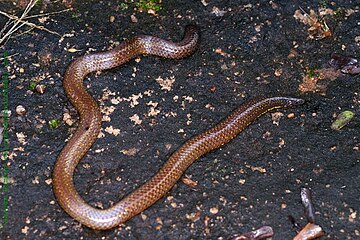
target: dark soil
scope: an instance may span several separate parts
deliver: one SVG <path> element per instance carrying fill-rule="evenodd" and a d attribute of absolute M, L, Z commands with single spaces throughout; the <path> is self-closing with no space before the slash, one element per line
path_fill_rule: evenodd
<path fill-rule="evenodd" d="M 157 16 L 136 10 L 131 2 L 126 10 L 121 7 L 121 1 L 76 1 L 72 3 L 73 10 L 50 16 L 41 23 L 39 17 L 28 20 L 58 33 L 63 37 L 36 29 L 22 35 L 14 35 L 0 51 L 10 55 L 8 68 L 1 67 L 1 71 L 8 71 L 10 78 L 9 94 L 10 126 L 9 133 L 10 157 L 7 161 L 10 182 L 8 192 L 1 191 L 2 199 L 9 198 L 8 222 L 2 221 L 2 239 L 229 239 L 236 234 L 245 232 L 264 225 L 272 226 L 275 233 L 273 239 L 292 239 L 297 233 L 288 216 L 293 216 L 301 227 L 307 224 L 300 198 L 300 188 L 305 187 L 311 189 L 316 210 L 316 221 L 326 232 L 324 239 L 359 239 L 360 179 L 360 75 L 341 75 L 333 81 L 323 80 L 326 88 L 322 93 L 304 93 L 297 90 L 308 69 L 324 68 L 332 52 L 354 57 L 360 57 L 359 1 L 255 1 L 250 5 L 245 1 L 164 1 Z M 106 231 L 95 231 L 80 224 L 64 212 L 58 204 L 52 190 L 51 175 L 56 158 L 78 123 L 78 114 L 66 97 L 62 85 L 62 76 L 67 66 L 75 57 L 94 52 L 104 51 L 126 38 L 140 34 L 149 34 L 176 41 L 181 39 L 184 25 L 195 22 L 201 29 L 201 43 L 197 53 L 180 61 L 147 56 L 101 74 L 91 74 L 86 80 L 89 91 L 105 107 L 116 107 L 109 122 L 102 122 L 104 136 L 96 142 L 76 170 L 75 183 L 80 194 L 90 204 L 105 208 L 118 201 L 151 177 L 174 151 L 188 139 L 215 124 L 242 103 L 257 95 L 302 97 L 307 102 L 301 107 L 276 111 L 284 114 L 277 125 L 273 123 L 271 114 L 265 114 L 229 144 L 202 157 L 187 170 L 183 176 L 197 182 L 196 188 L 179 181 L 168 194 L 148 209 L 119 227 Z M 312 9 L 316 11 L 323 6 L 338 11 L 337 15 L 330 16 L 327 21 L 333 36 L 321 39 L 308 39 L 308 27 L 292 16 L 300 7 L 308 12 Z M 339 132 L 330 128 L 335 116 L 345 110 L 351 110 L 356 114 L 354 119 Z M 59 1 L 53 4 L 35 6 L 31 14 L 57 11 L 67 8 Z M 7 1 L 1 1 L 0 10 L 20 16 L 22 10 Z M 129 100 L 114 104 L 111 98 L 128 98 L 141 93 L 138 104 L 131 107 Z M 160 88 L 157 78 L 176 80 L 169 91 Z M 45 93 L 39 94 L 29 87 L 32 81 L 46 86 Z M 148 115 L 151 102 L 157 103 L 158 114 Z M 71 127 L 63 121 L 64 113 L 69 113 L 74 123 Z M 117 137 L 105 131 L 110 126 L 121 131 Z M 19 105 L 25 106 L 26 115 L 18 115 L 15 108 Z M 48 122 L 55 119 L 60 120 L 59 128 L 50 128 Z M 142 121 L 139 125 L 130 120 L 136 113 Z M 115 94 L 108 99 L 102 98 L 106 89 Z M 8 19 L 0 16 L 1 27 Z M 348 16 L 344 11 L 349 9 L 356 11 Z M 131 15 L 137 16 L 137 23 L 131 21 Z M 81 50 L 74 53 L 67 52 L 71 48 Z M 130 148 L 136 154 L 126 154 Z M 216 14 L 216 7 L 223 12 Z M 116 19 L 110 23 L 110 16 Z M 0 212 L 4 216 L 4 206 Z"/>

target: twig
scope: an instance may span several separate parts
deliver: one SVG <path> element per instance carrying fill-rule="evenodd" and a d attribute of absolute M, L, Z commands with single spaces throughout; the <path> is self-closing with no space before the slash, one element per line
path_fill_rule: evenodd
<path fill-rule="evenodd" d="M 32 18 L 52 15 L 57 14 L 68 11 L 72 10 L 71 9 L 67 9 L 55 12 L 40 14 L 29 16 L 27 16 L 28 14 L 38 1 L 39 0 L 31 0 L 20 17 L 15 16 L 2 11 L 0 11 L 0 13 L 10 19 L 9 20 L 4 26 L 0 32 L 0 45 L 3 44 L 5 45 L 7 41 L 11 36 L 11 35 L 25 25 L 26 25 L 32 28 L 26 31 L 19 35 L 25 34 L 31 31 L 35 28 L 40 30 L 49 32 L 49 33 L 61 36 L 59 33 L 52 31 L 48 29 L 43 26 L 32 23 L 25 20 L 25 19 L 29 19 Z M 7 30 L 8 31 L 4 34 L 5 30 Z"/>
<path fill-rule="evenodd" d="M 6 56 L 6 58 L 11 58 L 12 57 L 17 55 L 20 53 L 16 53 L 11 55 Z M 0 58 L 0 61 L 3 61 L 5 58 Z M 0 118 L 1 116 L 1 111 L 0 113 Z"/>
<path fill-rule="evenodd" d="M 312 203 L 311 194 L 310 190 L 306 188 L 302 188 L 301 191 L 301 196 L 302 202 L 304 209 L 305 215 L 308 221 L 307 225 L 303 228 L 301 230 L 293 239 L 294 240 L 313 240 L 325 235 L 325 233 L 321 227 L 321 226 L 315 224 L 315 211 Z"/>
<path fill-rule="evenodd" d="M 314 207 L 312 203 L 311 194 L 310 190 L 306 188 L 302 188 L 301 191 L 301 197 L 305 215 L 308 221 L 308 222 L 313 223 L 315 222 L 315 212 Z"/>
<path fill-rule="evenodd" d="M 4 31 L 1 32 L 3 33 L 7 27 L 11 26 L 10 28 L 4 35 L 0 40 L 0 44 L 1 44 L 5 41 L 7 41 L 14 32 L 24 25 L 24 23 L 21 24 L 20 23 L 21 21 L 35 5 L 37 1 L 37 0 L 33 1 L 30 1 L 22 14 L 20 18 L 18 18 L 16 17 L 15 19 L 10 17 L 10 15 L 1 11 L 0 12 L 2 14 L 13 20 L 14 21 L 10 21 L 10 20 L 5 24 Z M 20 27 L 19 25 L 20 24 Z"/>
<path fill-rule="evenodd" d="M 24 18 L 19 18 L 13 15 L 8 14 L 4 12 L 0 11 L 0 14 L 2 14 L 9 18 L 17 21 L 22 23 L 23 24 L 16 28 L 16 30 L 23 26 L 23 25 L 27 25 L 33 28 L 40 29 L 38 30 L 43 30 L 56 35 L 61 36 L 59 33 L 52 31 L 42 26 L 34 24 L 24 20 L 21 20 Z M 13 30 L 12 32 L 14 32 Z"/>
<path fill-rule="evenodd" d="M 41 17 L 46 16 L 53 15 L 65 12 L 70 11 L 73 9 L 71 8 L 67 9 L 66 9 L 54 12 L 40 14 L 28 16 L 27 16 L 22 19 L 28 19 L 37 17 Z"/>
<path fill-rule="evenodd" d="M 320 226 L 312 223 L 308 223 L 293 239 L 294 240 L 311 240 L 319 238 L 325 235 L 325 233 Z"/>
<path fill-rule="evenodd" d="M 313 18 L 310 16 L 311 15 L 307 13 L 303 8 L 299 6 L 300 10 L 304 13 L 304 15 L 308 16 L 311 20 L 316 21 L 318 20 Z"/>
<path fill-rule="evenodd" d="M 259 228 L 254 230 L 255 231 L 248 232 L 234 237 L 232 240 L 259 240 L 268 238 L 272 237 L 274 233 L 272 228 L 269 226 L 263 226 Z"/>

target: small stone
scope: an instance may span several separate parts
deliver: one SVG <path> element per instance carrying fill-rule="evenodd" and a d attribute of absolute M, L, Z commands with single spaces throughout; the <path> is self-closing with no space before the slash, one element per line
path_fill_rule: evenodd
<path fill-rule="evenodd" d="M 50 66 L 51 63 L 53 58 L 51 51 L 48 50 L 48 49 L 44 49 L 40 51 L 38 55 L 39 62 L 40 66 Z"/>
<path fill-rule="evenodd" d="M 201 213 L 199 210 L 198 212 L 190 213 L 191 214 L 186 214 L 186 215 L 185 217 L 189 220 L 193 222 L 195 222 L 199 220 L 201 215 Z"/>
<path fill-rule="evenodd" d="M 130 16 L 131 22 L 136 23 L 138 22 L 138 20 L 135 15 L 132 15 Z"/>
<path fill-rule="evenodd" d="M 26 110 L 24 106 L 20 105 L 19 104 L 16 108 L 16 113 L 20 116 L 22 116 L 26 114 Z"/>
<path fill-rule="evenodd" d="M 41 94 L 45 94 L 44 93 L 46 89 L 46 86 L 42 84 L 37 84 L 39 85 L 36 85 L 35 89 L 37 93 Z"/>
<path fill-rule="evenodd" d="M 274 75 L 278 77 L 282 75 L 283 71 L 284 70 L 280 68 L 275 70 Z"/>
<path fill-rule="evenodd" d="M 115 16 L 110 16 L 109 18 L 109 22 L 112 23 L 115 21 Z"/>
<path fill-rule="evenodd" d="M 210 213 L 215 214 L 217 214 L 219 210 L 217 207 L 212 207 L 214 208 L 210 208 Z"/>
<path fill-rule="evenodd" d="M 290 119 L 292 119 L 296 116 L 295 115 L 294 113 L 290 113 L 286 116 Z"/>

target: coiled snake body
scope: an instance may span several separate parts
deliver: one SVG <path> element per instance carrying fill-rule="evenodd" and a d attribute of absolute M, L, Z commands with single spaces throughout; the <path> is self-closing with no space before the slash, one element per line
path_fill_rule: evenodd
<path fill-rule="evenodd" d="M 88 94 L 83 84 L 84 77 L 91 72 L 113 68 L 126 62 L 140 54 L 148 54 L 177 59 L 188 56 L 194 52 L 198 43 L 199 35 L 197 28 L 193 24 L 186 27 L 183 40 L 177 43 L 167 41 L 151 36 L 140 36 L 129 39 L 110 51 L 82 56 L 73 61 L 65 72 L 63 84 L 65 91 L 71 102 L 79 112 L 80 122 L 77 129 L 58 157 L 54 167 L 53 176 L 53 189 L 59 203 L 68 214 L 83 224 L 94 229 L 107 229 L 117 226 L 143 211 L 167 193 L 191 164 L 202 155 L 227 143 L 258 117 L 271 109 L 293 105 L 301 104 L 304 100 L 293 98 L 282 97 L 264 98 L 254 100 L 242 105 L 226 118 L 214 127 L 190 139 L 174 152 L 159 171 L 147 182 L 119 202 L 104 210 L 94 208 L 85 202 L 74 188 L 73 175 L 76 166 L 97 138 L 101 127 L 101 115 L 100 110 L 94 99 Z"/>

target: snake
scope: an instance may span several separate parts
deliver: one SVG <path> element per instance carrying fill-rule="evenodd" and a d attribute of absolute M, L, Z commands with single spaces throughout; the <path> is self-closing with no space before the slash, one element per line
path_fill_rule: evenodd
<path fill-rule="evenodd" d="M 197 25 L 189 25 L 185 27 L 183 40 L 174 42 L 147 35 L 140 35 L 127 39 L 111 50 L 103 52 L 85 55 L 75 58 L 66 69 L 63 80 L 63 87 L 68 98 L 79 114 L 80 120 L 77 128 L 58 156 L 54 166 L 52 180 L 54 194 L 63 210 L 80 223 L 90 228 L 98 230 L 110 229 L 123 223 L 142 212 L 167 194 L 193 162 L 205 154 L 226 144 L 260 116 L 269 111 L 276 108 L 292 106 L 301 104 L 305 101 L 299 98 L 283 97 L 264 97 L 251 100 L 237 108 L 227 117 L 213 127 L 188 140 L 173 153 L 155 175 L 120 201 L 105 209 L 96 208 L 85 202 L 76 189 L 73 180 L 74 171 L 79 162 L 96 140 L 101 129 L 101 114 L 100 109 L 95 100 L 87 91 L 83 82 L 86 75 L 95 71 L 110 69 L 121 65 L 139 55 L 154 55 L 167 58 L 178 59 L 189 56 L 197 49 L 200 35 Z"/>

